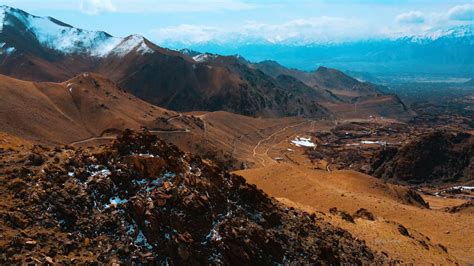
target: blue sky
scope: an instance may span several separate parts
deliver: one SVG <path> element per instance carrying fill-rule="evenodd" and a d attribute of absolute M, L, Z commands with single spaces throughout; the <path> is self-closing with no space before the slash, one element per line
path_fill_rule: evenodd
<path fill-rule="evenodd" d="M 208 0 L 197 1 L 189 0 L 176 0 L 170 1 L 152 0 L 0 0 L 0 4 L 19 8 L 36 15 L 51 16 L 77 27 L 86 29 L 106 31 L 115 36 L 124 36 L 134 33 L 141 34 L 160 45 L 189 45 L 199 43 L 247 43 L 260 42 L 305 44 L 323 42 L 334 42 L 381 37 L 395 37 L 421 34 L 425 32 L 473 23 L 474 5 L 473 0 L 448 0 L 444 1 L 434 0 L 391 0 L 387 1 L 363 0 L 294 0 L 282 1 Z"/>

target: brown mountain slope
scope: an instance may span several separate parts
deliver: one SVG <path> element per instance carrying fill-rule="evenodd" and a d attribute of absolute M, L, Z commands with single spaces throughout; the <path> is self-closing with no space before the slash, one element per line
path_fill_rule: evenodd
<path fill-rule="evenodd" d="M 122 90 L 109 80 L 97 74 L 85 73 L 63 83 L 47 83 L 22 81 L 0 75 L 0 131 L 41 144 L 70 144 L 84 147 L 113 141 L 119 131 L 127 128 L 136 129 L 146 127 L 154 134 L 178 146 L 183 150 L 214 159 L 227 168 L 237 168 L 243 165 L 251 166 L 256 162 L 252 154 L 253 147 L 262 139 L 283 128 L 296 125 L 308 126 L 310 121 L 300 117 L 280 118 L 255 118 L 222 111 L 217 112 L 180 114 L 149 104 Z"/>
<path fill-rule="evenodd" d="M 322 219 L 336 223 L 367 243 L 367 245 L 377 251 L 386 253 L 391 259 L 400 260 L 404 263 L 423 264 L 467 264 L 473 261 L 472 245 L 474 233 L 474 220 L 470 213 L 448 213 L 442 210 L 432 210 L 418 205 L 412 196 L 419 195 L 404 187 L 388 184 L 376 178 L 352 171 L 334 171 L 330 172 L 312 169 L 285 163 L 269 165 L 265 167 L 235 172 L 245 177 L 246 180 L 287 205 L 316 214 L 330 210 L 331 214 L 319 215 Z"/>
<path fill-rule="evenodd" d="M 373 84 L 369 83 L 361 82 L 349 76 L 338 70 L 324 67 L 319 67 L 313 74 L 314 82 L 313 86 L 317 86 L 331 90 L 333 93 L 341 95 L 346 95 L 350 97 L 367 96 L 374 96 L 382 94 L 379 87 Z M 311 83 L 308 84 L 312 85 Z"/>
<path fill-rule="evenodd" d="M 308 72 L 291 69 L 286 68 L 273 61 L 263 61 L 263 62 L 252 64 L 252 67 L 260 70 L 271 76 L 276 77 L 283 75 L 292 77 L 302 82 L 308 86 L 320 92 L 325 92 L 331 96 L 328 101 L 319 102 L 337 117 L 344 118 L 366 118 L 370 116 L 379 116 L 397 118 L 409 118 L 412 114 L 397 95 L 384 93 L 378 85 L 359 81 L 337 70 L 324 67 L 320 67 L 314 72 Z"/>
<path fill-rule="evenodd" d="M 262 62 L 253 64 L 254 68 L 258 69 L 271 76 L 276 77 L 280 75 L 289 75 L 303 82 L 309 86 L 315 88 L 320 88 L 329 90 L 334 93 L 343 96 L 354 97 L 383 94 L 378 85 L 359 81 L 349 76 L 338 70 L 324 67 L 319 67 L 315 72 L 309 72 L 286 68 L 273 61 L 264 61 Z"/>
<path fill-rule="evenodd" d="M 112 141 L 120 130 L 128 128 L 137 129 L 145 126 L 153 133 L 187 151 L 202 155 L 206 158 L 214 158 L 226 167 L 238 168 L 242 165 L 251 165 L 256 162 L 252 154 L 253 147 L 262 139 L 283 128 L 300 124 L 307 127 L 311 121 L 300 117 L 280 118 L 255 118 L 222 111 L 214 112 L 181 114 L 151 105 L 122 90 L 109 80 L 97 74 L 85 73 L 63 83 L 51 83 L 22 81 L 0 75 L 0 131 L 29 140 L 35 143 L 73 144 L 75 146 L 88 146 Z"/>
<path fill-rule="evenodd" d="M 256 72 L 244 65 L 240 66 L 239 70 L 223 65 L 210 65 L 193 61 L 183 56 L 168 56 L 155 52 L 144 57 L 130 54 L 122 58 L 115 57 L 104 59 L 97 71 L 111 77 L 138 97 L 158 105 L 175 110 L 186 111 L 201 110 L 216 111 L 220 110 L 233 112 L 246 115 L 271 117 L 292 116 L 327 117 L 327 111 L 316 102 L 317 98 L 299 91 L 283 89 L 275 80 L 261 72 Z"/>
<path fill-rule="evenodd" d="M 159 47 L 140 36 L 132 35 L 122 39 L 113 37 L 104 32 L 95 32 L 80 30 L 51 18 L 36 17 L 17 9 L 2 7 L 6 14 L 2 22 L 3 30 L 0 34 L 0 41 L 5 43 L 0 54 L 0 73 L 27 80 L 61 82 L 83 72 L 94 72 L 107 76 L 124 88 L 140 98 L 159 106 L 180 111 L 206 110 L 211 111 L 222 110 L 247 115 L 272 117 L 302 115 L 312 117 L 327 117 L 327 111 L 316 103 L 316 99 L 310 95 L 281 88 L 275 80 L 261 72 L 256 72 L 244 65 L 240 70 L 226 66 L 212 66 L 198 62 L 181 53 Z M 40 27 L 43 23 L 47 26 L 46 31 Z M 41 21 L 32 26 L 37 20 Z"/>
<path fill-rule="evenodd" d="M 98 75 L 86 73 L 63 83 L 37 83 L 18 80 L 4 76 L 0 76 L 0 122 L 2 131 L 28 139 L 43 142 L 66 143 L 95 136 L 100 136 L 104 130 L 132 128 L 136 128 L 153 123 L 157 116 L 172 116 L 173 113 L 147 103 L 117 88 L 114 83 Z"/>
<path fill-rule="evenodd" d="M 462 132 L 455 132 L 435 131 L 435 132 L 422 136 L 417 139 L 406 144 L 400 148 L 389 148 L 385 149 L 378 154 L 375 161 L 372 166 L 372 174 L 383 179 L 399 182 L 418 183 L 434 183 L 464 181 L 470 181 L 474 179 L 474 138 L 471 134 Z"/>
<path fill-rule="evenodd" d="M 181 53 L 160 47 L 140 36 L 132 35 L 125 38 L 115 38 L 104 32 L 96 32 L 81 30 L 51 18 L 36 17 L 17 9 L 2 7 L 5 12 L 0 40 L 5 43 L 0 49 L 0 73 L 25 80 L 62 82 L 83 72 L 95 72 L 106 76 L 131 93 L 153 104 L 178 111 L 191 111 L 200 110 L 215 111 L 222 110 L 246 115 L 267 117 L 300 116 L 315 118 L 325 118 L 332 117 L 330 107 L 342 100 L 348 103 L 352 101 L 378 103 L 376 87 L 370 84 L 361 83 L 337 71 L 321 68 L 313 74 L 294 70 L 285 70 L 281 66 L 275 73 L 259 69 L 242 58 L 230 56 L 198 55 L 193 58 Z M 370 112 L 362 112 L 358 117 L 365 117 L 368 113 L 376 115 L 406 116 L 406 109 L 400 108 L 400 101 L 391 96 L 383 96 L 392 98 L 379 108 L 370 108 Z M 398 111 L 381 112 L 387 106 Z M 279 77 L 282 74 L 296 78 Z M 47 30 L 42 29 L 40 25 L 47 25 Z"/>

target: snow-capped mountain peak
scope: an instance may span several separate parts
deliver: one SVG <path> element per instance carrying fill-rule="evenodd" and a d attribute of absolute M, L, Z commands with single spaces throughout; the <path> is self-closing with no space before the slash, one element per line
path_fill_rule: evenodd
<path fill-rule="evenodd" d="M 472 37 L 474 34 L 473 25 L 461 25 L 463 26 L 452 27 L 447 29 L 439 28 L 435 28 L 427 31 L 421 34 L 405 37 L 414 42 L 425 42 L 434 41 L 443 38 L 459 38 Z"/>
<path fill-rule="evenodd" d="M 40 17 L 29 14 L 23 11 L 5 6 L 0 7 L 0 32 L 4 31 L 6 27 L 19 28 L 23 28 L 24 30 L 33 34 L 38 42 L 45 48 L 64 54 L 84 54 L 96 57 L 104 57 L 111 54 L 116 55 L 124 55 L 130 52 L 135 51 L 143 54 L 152 51 L 146 44 L 145 40 L 142 36 L 134 35 L 124 38 L 114 37 L 103 31 L 92 31 L 75 28 L 65 23 L 50 17 Z M 0 36 L 0 42 L 4 42 L 2 36 Z"/>
<path fill-rule="evenodd" d="M 0 32 L 4 31 L 3 30 L 3 28 L 7 14 L 8 13 L 12 11 L 12 8 L 2 5 L 4 6 L 0 6 Z"/>
<path fill-rule="evenodd" d="M 144 37 L 140 35 L 131 35 L 127 37 L 121 40 L 122 41 L 111 50 L 111 53 L 115 55 L 125 55 L 132 51 L 134 51 L 141 54 L 144 54 L 153 52 L 153 51 L 148 45 Z"/>

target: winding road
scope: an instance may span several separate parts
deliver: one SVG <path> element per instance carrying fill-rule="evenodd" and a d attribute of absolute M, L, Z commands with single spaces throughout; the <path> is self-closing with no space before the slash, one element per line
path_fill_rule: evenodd
<path fill-rule="evenodd" d="M 275 132 L 263 138 L 257 142 L 252 151 L 253 152 L 252 156 L 265 168 L 267 162 L 267 158 L 271 161 L 275 162 L 268 154 L 270 149 L 272 149 L 276 144 L 274 139 L 272 143 L 266 149 L 264 153 L 258 153 L 258 149 L 265 144 L 265 142 L 269 141 L 276 137 L 278 135 L 288 130 L 302 125 L 306 123 L 312 123 L 312 127 L 314 128 L 314 121 L 308 120 L 295 124 L 286 126 Z M 115 140 L 118 136 L 98 136 L 76 141 L 69 144 L 72 146 L 80 145 L 86 143 L 94 141 L 107 140 Z M 187 129 L 173 130 L 149 130 L 150 133 L 155 134 L 180 134 L 191 133 L 191 129 L 185 128 Z M 232 156 L 235 151 L 236 147 L 236 143 L 239 137 L 234 138 L 232 145 Z M 169 118 L 170 120 L 175 119 L 181 117 L 181 114 L 176 116 Z M 205 127 L 205 136 L 207 132 Z"/>
<path fill-rule="evenodd" d="M 114 136 L 103 136 L 101 137 L 93 137 L 82 140 L 76 141 L 69 144 L 72 146 L 74 146 L 82 144 L 93 141 L 102 140 L 114 140 L 118 137 Z M 191 130 L 187 129 L 179 130 L 149 130 L 148 132 L 152 133 L 153 134 L 158 134 L 163 133 L 167 134 L 174 133 L 174 134 L 179 133 L 191 133 Z"/>
<path fill-rule="evenodd" d="M 74 146 L 89 142 L 99 140 L 113 140 L 117 138 L 114 136 L 105 136 L 103 137 L 93 137 L 86 139 L 78 141 L 76 141 L 69 144 L 72 146 Z"/>
<path fill-rule="evenodd" d="M 253 149 L 253 157 L 260 161 L 260 162 L 264 167 L 265 165 L 265 156 L 273 161 L 275 161 L 268 156 L 268 151 L 274 146 L 269 147 L 263 154 L 257 153 L 257 150 L 262 143 L 269 140 L 279 134 L 291 128 L 293 128 L 312 121 L 306 121 L 293 125 L 287 126 L 275 132 L 263 139 L 262 139 L 257 143 Z"/>

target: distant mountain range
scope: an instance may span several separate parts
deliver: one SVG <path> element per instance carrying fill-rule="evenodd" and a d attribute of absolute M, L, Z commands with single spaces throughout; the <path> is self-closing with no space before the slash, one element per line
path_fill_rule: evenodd
<path fill-rule="evenodd" d="M 427 32 L 426 34 L 399 38 L 383 38 L 337 43 L 327 43 L 305 44 L 292 43 L 278 44 L 266 42 L 238 43 L 206 43 L 187 45 L 189 49 L 227 55 L 239 54 L 253 62 L 258 62 L 269 59 L 277 61 L 288 67 L 306 70 L 313 70 L 320 66 L 327 66 L 347 71 L 354 71 L 381 74 L 441 74 L 463 76 L 471 76 L 474 68 L 474 58 L 473 54 L 474 48 L 473 25 L 455 27 L 447 30 L 439 30 Z M 183 44 L 169 44 L 174 47 L 181 47 Z"/>
<path fill-rule="evenodd" d="M 95 72 L 108 78 L 136 96 L 155 105 L 178 111 L 193 111 L 197 110 L 214 111 L 220 110 L 253 116 L 275 117 L 290 116 L 303 116 L 315 118 L 328 118 L 336 116 L 355 117 L 375 115 L 388 116 L 407 116 L 407 109 L 395 95 L 384 94 L 378 86 L 368 83 L 360 82 L 334 69 L 321 68 L 313 73 L 288 69 L 276 63 L 268 62 L 253 64 L 239 56 L 222 56 L 185 50 L 181 52 L 159 47 L 140 35 L 133 35 L 123 38 L 114 37 L 104 32 L 82 30 L 50 17 L 39 17 L 31 15 L 21 10 L 3 6 L 0 10 L 0 74 L 26 80 L 63 82 L 84 72 Z"/>

